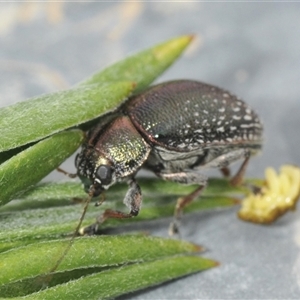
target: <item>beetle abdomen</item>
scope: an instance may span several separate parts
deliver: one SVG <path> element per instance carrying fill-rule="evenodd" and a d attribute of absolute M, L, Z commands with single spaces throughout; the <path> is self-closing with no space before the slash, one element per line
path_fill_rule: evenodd
<path fill-rule="evenodd" d="M 256 113 L 241 100 L 235 96 L 224 90 L 210 85 L 199 82 L 186 80 L 179 80 L 164 83 L 152 87 L 140 94 L 129 99 L 125 104 L 125 110 L 135 126 L 149 142 L 159 145 L 171 150 L 183 152 L 188 152 L 199 148 L 210 147 L 222 144 L 240 144 L 244 146 L 247 144 L 256 148 L 260 146 L 262 141 L 262 125 Z"/>

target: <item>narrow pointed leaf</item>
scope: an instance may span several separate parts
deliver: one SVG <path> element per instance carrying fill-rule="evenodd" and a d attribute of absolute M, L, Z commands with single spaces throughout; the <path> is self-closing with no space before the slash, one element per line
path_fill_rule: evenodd
<path fill-rule="evenodd" d="M 192 40 L 192 36 L 183 36 L 171 40 L 144 51 L 140 52 L 113 65 L 87 79 L 80 85 L 71 89 L 37 97 L 6 107 L 0 109 L 0 129 L 2 134 L 2 138 L 0 144 L 0 152 L 6 151 L 41 139 L 59 131 L 87 122 L 116 107 L 131 91 L 133 87 L 131 83 L 121 83 L 118 81 L 129 80 L 137 84 L 137 90 L 147 87 L 150 83 L 170 66 L 179 56 Z"/>
<path fill-rule="evenodd" d="M 147 87 L 151 82 L 168 68 L 181 54 L 193 39 L 192 35 L 186 35 L 168 41 L 155 46 L 151 48 L 140 52 L 121 61 L 116 63 L 100 72 L 95 74 L 90 78 L 82 82 L 81 84 L 87 84 L 98 83 L 104 81 L 114 81 L 119 80 L 132 81 L 137 83 L 135 92 L 139 91 Z"/>
<path fill-rule="evenodd" d="M 43 210 L 30 210 L 8 214 L 0 225 L 3 230 L 0 234 L 0 252 L 2 252 L 17 247 L 26 245 L 40 241 L 47 241 L 59 238 L 62 236 L 71 235 L 74 231 L 82 210 L 80 206 L 67 206 L 63 207 L 50 208 Z M 139 216 L 134 218 L 120 220 L 110 219 L 101 226 L 99 234 L 108 228 L 123 227 L 127 224 L 131 223 L 151 220 L 159 218 L 173 216 L 176 202 L 176 196 L 161 196 L 155 199 L 145 195 L 143 208 Z M 224 208 L 236 205 L 239 203 L 237 199 L 224 196 L 202 196 L 200 200 L 196 200 L 185 209 L 183 219 L 186 219 L 185 214 L 191 212 L 196 212 L 216 208 Z M 118 208 L 119 201 L 113 202 L 105 202 L 100 211 L 91 205 L 82 226 L 88 226 L 94 223 L 97 216 L 107 208 Z M 6 213 L 2 213 L 3 218 Z M 38 217 L 42 214 L 43 218 Z"/>
<path fill-rule="evenodd" d="M 164 181 L 158 178 L 150 179 L 144 178 L 138 181 L 143 187 L 144 190 L 154 194 L 157 193 L 166 195 L 170 194 L 175 195 L 185 195 L 194 191 L 198 186 L 196 185 L 184 185 L 173 182 Z M 230 184 L 228 179 L 220 178 L 210 178 L 207 185 L 202 194 L 203 195 L 222 195 L 243 194 L 248 193 L 249 189 L 243 186 L 233 186 Z"/>
<path fill-rule="evenodd" d="M 114 83 L 105 83 L 81 86 L 68 90 L 40 96 L 6 107 L 0 109 L 0 129 L 1 133 L 0 152 L 21 146 L 39 140 L 55 133 L 88 121 L 97 117 L 104 112 L 113 108 L 129 95 L 133 88 L 133 84 L 129 82 L 116 82 Z"/>
<path fill-rule="evenodd" d="M 215 267 L 219 263 L 205 258 L 190 256 L 179 256 L 139 264 L 135 264 L 115 269 L 105 271 L 100 273 L 87 276 L 71 282 L 53 287 L 34 294 L 30 295 L 28 299 L 52 299 L 56 298 L 67 299 L 107 299 L 116 297 L 121 295 L 163 283 L 167 281 Z"/>
<path fill-rule="evenodd" d="M 83 133 L 78 130 L 72 130 L 70 131 L 62 132 L 43 140 L 14 156 L 10 159 L 0 165 L 0 188 L 1 192 L 0 197 L 0 206 L 19 196 L 29 188 L 37 183 L 44 177 L 57 167 L 79 147 L 83 140 Z"/>
<path fill-rule="evenodd" d="M 100 266 L 103 267 L 119 265 L 128 263 L 148 261 L 164 257 L 185 253 L 198 252 L 200 248 L 193 244 L 177 240 L 152 237 L 138 236 L 103 236 L 101 237 L 84 237 L 75 239 L 69 252 L 58 267 L 57 271 L 64 271 L 79 268 Z M 49 242 L 36 243 L 9 251 L 0 254 L 0 284 L 4 284 L 13 281 L 42 274 L 47 274 L 53 267 L 62 254 L 63 251 L 70 241 L 68 240 L 61 240 Z"/>
<path fill-rule="evenodd" d="M 32 201 L 58 200 L 77 198 L 85 198 L 86 195 L 80 182 L 70 181 L 65 182 L 55 183 L 40 183 L 21 196 L 24 200 L 28 199 Z M 139 178 L 138 181 L 144 194 L 152 194 L 181 196 L 191 192 L 198 186 L 194 185 L 182 185 L 177 183 L 165 181 L 158 178 Z M 244 195 L 248 193 L 250 189 L 240 186 L 231 186 L 227 179 L 212 178 L 208 180 L 208 184 L 202 195 L 230 195 L 239 194 Z M 107 194 L 108 198 L 111 194 L 112 198 L 116 198 L 116 194 L 122 201 L 122 195 L 124 196 L 128 188 L 127 183 L 118 183 L 110 188 Z M 257 181 L 256 185 L 261 186 L 262 183 Z"/>

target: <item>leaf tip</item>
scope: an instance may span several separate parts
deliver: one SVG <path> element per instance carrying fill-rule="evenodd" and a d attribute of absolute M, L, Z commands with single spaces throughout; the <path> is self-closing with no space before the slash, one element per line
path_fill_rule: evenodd
<path fill-rule="evenodd" d="M 221 265 L 222 264 L 218 261 L 213 261 L 212 259 L 212 267 L 217 267 Z"/>
<path fill-rule="evenodd" d="M 193 41 L 197 36 L 196 34 L 190 34 L 186 35 L 187 40 L 188 38 L 189 43 Z"/>
<path fill-rule="evenodd" d="M 205 252 L 207 249 L 205 247 L 195 244 L 193 244 L 194 248 L 194 251 L 197 252 Z"/>
<path fill-rule="evenodd" d="M 182 50 L 184 50 L 190 43 L 196 39 L 197 35 L 195 34 L 186 34 L 188 35 L 183 35 L 178 37 L 173 40 L 178 45 L 176 46 L 180 45 L 182 46 Z"/>

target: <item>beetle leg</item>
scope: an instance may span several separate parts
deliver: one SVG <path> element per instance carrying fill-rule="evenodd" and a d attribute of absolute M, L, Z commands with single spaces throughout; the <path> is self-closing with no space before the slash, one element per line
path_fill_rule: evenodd
<path fill-rule="evenodd" d="M 220 170 L 222 174 L 225 178 L 229 178 L 231 173 L 229 167 L 224 167 L 220 168 Z"/>
<path fill-rule="evenodd" d="M 242 184 L 243 178 L 249 161 L 250 157 L 249 153 L 245 158 L 245 159 L 239 169 L 235 176 L 232 177 L 230 181 L 230 184 L 234 186 L 237 186 Z"/>
<path fill-rule="evenodd" d="M 142 200 L 142 196 L 140 187 L 134 178 L 129 181 L 129 188 L 127 192 L 123 201 L 126 206 L 130 209 L 130 213 L 126 213 L 109 209 L 105 210 L 103 214 L 102 214 L 97 218 L 96 223 L 93 224 L 87 227 L 80 231 L 80 234 L 85 235 L 85 234 L 90 235 L 96 234 L 100 225 L 110 218 L 118 218 L 116 219 L 130 218 L 138 215 L 141 206 Z"/>
<path fill-rule="evenodd" d="M 250 154 L 247 155 L 249 156 L 246 156 L 242 164 L 236 174 L 230 180 L 230 184 L 233 186 L 237 186 L 242 185 L 248 188 L 253 192 L 251 193 L 258 194 L 261 190 L 261 188 L 257 186 L 253 185 L 255 184 L 245 183 L 243 185 L 243 179 L 248 163 L 250 159 Z"/>
<path fill-rule="evenodd" d="M 232 163 L 240 159 L 246 158 L 246 157 L 250 156 L 250 154 L 249 150 L 245 149 L 237 149 L 239 150 L 234 150 L 227 153 L 223 154 L 208 162 L 204 165 L 201 165 L 193 168 L 196 170 L 208 169 L 213 168 L 225 169 Z"/>
<path fill-rule="evenodd" d="M 242 184 L 244 175 L 250 159 L 250 151 L 246 149 L 239 149 L 220 156 L 203 166 L 196 167 L 195 169 L 198 170 L 202 168 L 208 168 L 219 167 L 221 172 L 225 177 L 229 177 L 230 175 L 230 171 L 227 165 L 239 159 L 244 158 L 244 160 L 242 164 L 237 172 L 230 180 L 230 184 L 234 186 L 237 186 Z M 254 190 L 254 191 L 257 190 L 257 187 L 250 186 L 250 188 Z"/>
<path fill-rule="evenodd" d="M 206 185 L 207 180 L 206 176 L 193 170 L 189 171 L 184 171 L 176 173 L 166 173 L 162 172 L 160 173 L 156 173 L 157 175 L 158 176 L 165 180 L 189 185 L 190 184 L 195 184 Z"/>
<path fill-rule="evenodd" d="M 123 202 L 130 210 L 129 216 L 137 216 L 139 212 L 141 206 L 142 200 L 142 196 L 140 187 L 136 181 L 136 180 L 132 178 L 129 183 L 129 188 L 127 192 L 123 201 Z"/>
<path fill-rule="evenodd" d="M 203 166 L 199 166 L 194 168 L 195 170 L 199 170 L 205 168 L 219 168 L 222 173 L 225 177 L 229 177 L 230 175 L 230 171 L 228 167 L 229 164 L 239 159 L 244 158 L 244 160 L 240 168 L 236 174 L 237 175 L 233 176 L 230 180 L 230 183 L 234 186 L 240 185 L 242 183 L 245 172 L 250 158 L 250 154 L 249 150 L 245 149 L 238 149 L 225 154 L 221 155 Z"/>
<path fill-rule="evenodd" d="M 182 214 L 183 209 L 189 204 L 196 198 L 198 197 L 206 186 L 207 182 L 207 178 L 205 175 L 198 173 L 194 171 L 185 171 L 187 172 L 171 173 L 170 174 L 162 173 L 156 174 L 166 180 L 177 182 L 183 184 L 199 184 L 199 186 L 191 193 L 185 196 L 178 198 L 177 201 L 174 212 L 174 219 L 171 223 L 169 229 L 169 235 L 179 234 L 179 225 Z"/>
<path fill-rule="evenodd" d="M 174 212 L 174 219 L 171 223 L 169 227 L 169 235 L 172 235 L 180 233 L 179 232 L 180 220 L 182 216 L 183 209 L 188 205 L 195 199 L 200 196 L 200 195 L 206 186 L 207 185 L 201 185 L 195 189 L 193 192 L 183 197 L 178 198 L 177 201 Z"/>

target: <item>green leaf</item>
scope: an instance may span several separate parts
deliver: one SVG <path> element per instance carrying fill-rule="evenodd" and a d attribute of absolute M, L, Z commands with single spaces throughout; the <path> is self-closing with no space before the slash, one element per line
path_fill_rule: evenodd
<path fill-rule="evenodd" d="M 53 134 L 84 123 L 85 129 L 101 114 L 116 107 L 131 91 L 133 81 L 137 86 L 135 93 L 145 88 L 174 61 L 191 41 L 191 36 L 183 36 L 139 53 L 111 66 L 70 90 L 38 97 L 12 107 L 0 109 L 0 127 L 3 137 L 0 142 L 0 164 L 0 172 L 1 204 L 7 203 L 10 199 L 19 197 L 44 176 L 60 164 L 60 160 L 74 152 L 83 139 L 81 131 L 72 131 Z M 31 296 L 41 298 L 62 298 L 83 299 L 87 295 L 93 298 L 114 297 L 132 291 L 157 284 L 216 265 L 214 261 L 192 257 L 172 257 L 177 254 L 184 255 L 200 250 L 199 246 L 177 241 L 135 236 L 124 237 L 95 237 L 75 239 L 68 254 L 59 266 L 59 271 L 53 275 L 50 285 L 56 286 Z M 38 290 L 44 282 L 48 283 L 48 275 L 43 279 L 42 274 L 48 274 L 69 244 L 69 240 L 54 240 L 73 231 L 81 211 L 81 206 L 70 206 L 66 200 L 72 195 L 86 196 L 78 183 L 74 191 L 57 190 L 48 190 L 44 197 L 41 193 L 46 192 L 42 188 L 39 194 L 32 191 L 25 196 L 29 199 L 22 202 L 29 206 L 35 201 L 39 209 L 28 209 L 24 211 L 2 210 L 0 220 L 3 229 L 0 233 L 0 277 L 0 295 L 7 297 L 29 294 Z M 182 192 L 174 187 L 166 186 L 160 190 L 160 183 L 156 183 L 145 190 L 144 205 L 140 220 L 146 220 L 164 215 L 173 214 L 173 203 Z M 117 185 L 101 208 L 120 205 L 127 187 Z M 90 224 L 100 211 L 91 207 L 84 224 Z M 211 199 L 203 200 L 198 208 L 203 209 L 213 206 Z M 223 206 L 233 202 L 232 199 L 219 199 L 215 201 Z M 102 227 L 118 225 L 112 222 Z M 61 203 L 62 196 L 65 202 Z M 43 199 L 49 202 L 39 201 Z M 49 203 L 54 200 L 54 204 Z"/>
<path fill-rule="evenodd" d="M 82 82 L 82 84 L 71 89 L 37 97 L 6 107 L 0 109 L 0 130 L 1 132 L 0 153 L 41 139 L 68 128 L 87 122 L 96 118 L 100 115 L 114 108 L 124 99 L 129 95 L 133 87 L 132 83 L 119 81 L 128 81 L 136 83 L 136 91 L 145 88 L 174 62 L 192 40 L 192 36 L 182 36 L 138 53 L 117 63 L 94 75 L 90 78 Z M 0 155 L 0 161 L 4 160 Z"/>
<path fill-rule="evenodd" d="M 0 214 L 3 220 L 0 224 L 2 231 L 0 234 L 0 252 L 39 241 L 47 241 L 59 238 L 65 235 L 71 235 L 74 231 L 82 210 L 81 206 L 61 206 L 44 209 L 37 209 L 18 212 L 9 212 Z M 159 195 L 154 198 L 146 194 L 144 197 L 143 208 L 138 217 L 123 220 L 111 219 L 105 222 L 100 228 L 99 233 L 103 233 L 108 228 L 123 227 L 127 224 L 132 223 L 151 220 L 159 218 L 173 216 L 177 197 L 171 195 L 165 196 Z M 235 198 L 220 196 L 203 196 L 189 205 L 184 211 L 183 219 L 186 218 L 184 213 L 195 212 L 216 208 L 223 208 L 233 206 L 239 203 Z M 118 198 L 112 201 L 114 197 L 112 193 L 109 201 L 105 202 L 100 208 L 95 208 L 91 205 L 82 226 L 88 226 L 95 222 L 96 217 L 102 213 L 106 208 L 125 210 L 122 201 Z M 134 227 L 130 230 L 135 230 Z"/>
<path fill-rule="evenodd" d="M 100 72 L 95 74 L 90 78 L 82 82 L 81 84 L 86 84 L 97 83 L 103 81 L 114 81 L 118 80 L 131 81 L 137 84 L 135 91 L 136 92 L 140 91 L 145 88 L 150 84 L 172 64 L 182 53 L 192 40 L 194 36 L 187 35 L 175 38 L 146 50 L 145 50 L 116 63 Z"/>
<path fill-rule="evenodd" d="M 12 149 L 2 152 L 0 152 L 0 165 L 4 162 L 20 152 L 23 151 L 30 146 L 32 146 L 32 143 L 28 144 L 23 146 Z"/>
<path fill-rule="evenodd" d="M 138 181 L 143 187 L 145 191 L 153 194 L 174 195 L 182 196 L 192 192 L 199 186 L 197 185 L 185 185 L 179 184 L 175 182 L 169 182 L 156 178 L 152 179 L 144 178 Z M 249 189 L 245 186 L 232 186 L 228 179 L 222 178 L 209 178 L 207 185 L 202 194 L 203 195 L 232 195 L 237 194 L 241 195 L 248 193 Z"/>
<path fill-rule="evenodd" d="M 97 117 L 104 112 L 113 108 L 132 91 L 133 84 L 129 82 L 116 82 L 114 83 L 104 83 L 78 87 L 68 90 L 41 96 L 0 109 L 0 129 L 1 133 L 0 152 L 21 146 L 41 139 L 63 130 L 88 121 Z"/>
<path fill-rule="evenodd" d="M 29 188 L 37 183 L 44 177 L 57 167 L 79 147 L 83 140 L 83 133 L 78 130 L 72 130 L 70 131 L 62 132 L 43 140 L 14 156 L 10 159 L 0 165 L 0 188 L 1 192 L 0 197 L 0 206 L 19 196 Z"/>
<path fill-rule="evenodd" d="M 101 237 L 90 237 L 78 238 L 73 241 L 71 249 L 58 267 L 58 275 L 53 274 L 49 277 L 49 273 L 68 245 L 70 240 L 63 240 L 40 243 L 35 243 L 28 246 L 19 248 L 0 254 L 0 266 L 1 270 L 0 279 L 0 294 L 12 294 L 19 293 L 20 285 L 18 281 L 27 279 L 25 290 L 39 289 L 46 284 L 52 286 L 76 278 L 78 272 L 73 273 L 73 269 L 90 268 L 89 272 L 85 269 L 84 273 L 89 273 L 105 269 L 122 265 L 156 260 L 172 256 L 198 252 L 203 249 L 196 245 L 186 242 L 176 240 L 153 237 L 141 236 L 105 236 Z M 46 275 L 39 278 L 40 275 Z"/>
<path fill-rule="evenodd" d="M 21 196 L 21 199 L 33 201 L 44 201 L 48 200 L 55 201 L 61 201 L 65 199 L 79 198 L 84 199 L 87 195 L 84 191 L 81 182 L 67 181 L 69 182 L 61 182 L 41 183 L 33 187 Z M 165 181 L 158 178 L 137 178 L 138 181 L 144 194 L 149 196 L 157 194 L 161 195 L 169 195 L 180 196 L 185 195 L 193 191 L 198 185 L 182 185 L 177 183 Z M 206 189 L 204 190 L 202 195 L 223 195 L 221 196 L 238 194 L 243 195 L 247 194 L 250 190 L 242 186 L 234 186 L 230 185 L 228 180 L 221 178 L 210 178 Z M 125 183 L 118 183 L 110 188 L 106 195 L 110 198 L 114 198 L 119 197 L 121 201 L 129 186 Z M 261 186 L 257 181 L 256 185 Z M 144 203 L 148 200 L 143 200 Z"/>
<path fill-rule="evenodd" d="M 133 84 L 129 82 L 118 82 L 127 78 L 132 78 L 137 84 L 139 89 L 145 87 L 167 68 L 182 52 L 191 40 L 191 36 L 183 36 L 139 53 L 114 65 L 95 75 L 80 85 L 72 89 L 38 97 L 0 109 L 0 129 L 2 134 L 0 144 L 0 164 L 5 161 L 9 162 L 0 168 L 0 175 L 6 173 L 10 167 L 15 168 L 20 157 L 26 163 L 28 152 L 22 153 L 29 143 L 35 142 L 65 129 L 95 120 L 100 115 L 116 107 L 132 90 Z M 23 169 L 9 170 L 8 174 L 22 176 L 18 183 L 12 181 L 16 179 L 9 175 L 0 183 L 0 187 L 6 191 L 0 195 L 0 205 L 5 204 L 13 198 L 19 196 L 32 185 L 42 179 L 41 174 L 48 175 L 51 166 L 58 165 L 54 162 L 36 173 L 29 165 L 28 173 L 22 174 Z M 57 145 L 57 149 L 53 148 L 53 158 L 59 156 L 60 149 Z M 33 179 L 24 178 L 24 174 L 32 175 Z M 32 155 L 28 157 L 31 161 L 35 159 Z M 51 157 L 50 148 L 47 154 Z M 36 148 L 31 147 L 29 152 Z M 43 151 L 39 156 L 44 156 Z"/>
<path fill-rule="evenodd" d="M 74 240 L 70 250 L 62 262 L 58 267 L 57 271 L 64 271 L 79 268 L 100 266 L 102 267 L 113 266 L 128 263 L 147 261 L 173 255 L 185 253 L 197 252 L 202 249 L 191 243 L 170 239 L 165 239 L 154 237 L 120 235 L 122 236 L 81 237 Z M 56 261 L 61 255 L 63 250 L 70 241 L 68 238 L 67 240 L 59 240 L 47 242 L 36 243 L 9 251 L 0 254 L 0 284 L 3 284 L 20 279 L 47 273 L 52 269 Z M 26 265 L 26 261 L 31 263 Z"/>
<path fill-rule="evenodd" d="M 217 266 L 217 262 L 205 258 L 190 256 L 179 256 L 148 262 L 126 266 L 106 271 L 91 275 L 72 281 L 67 284 L 60 285 L 50 288 L 29 296 L 28 299 L 103 299 L 114 298 L 120 295 L 160 284 L 167 281 L 211 268 Z"/>

